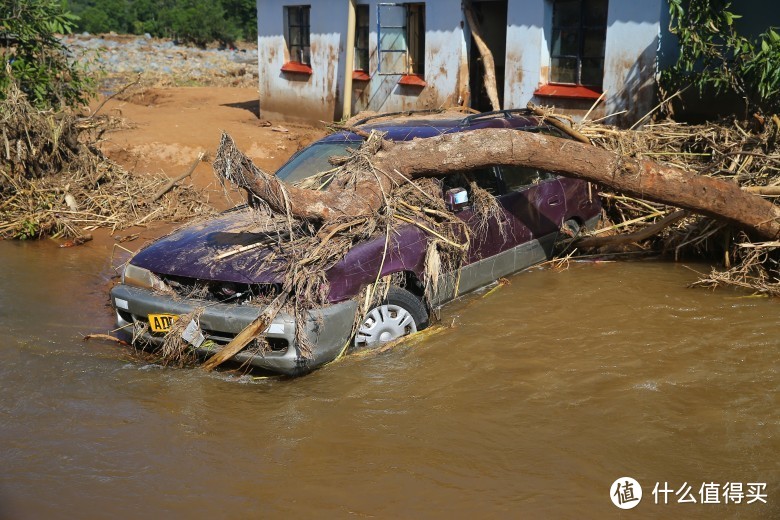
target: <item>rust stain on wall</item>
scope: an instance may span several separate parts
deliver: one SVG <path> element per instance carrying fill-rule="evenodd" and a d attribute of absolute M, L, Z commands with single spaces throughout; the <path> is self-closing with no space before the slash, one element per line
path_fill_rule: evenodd
<path fill-rule="evenodd" d="M 645 115 L 654 105 L 656 96 L 654 79 L 655 69 L 655 60 L 654 51 L 652 45 L 636 58 L 620 54 L 609 61 L 607 72 L 617 78 L 622 87 L 615 95 L 615 99 L 611 100 L 611 105 L 627 112 L 607 122 L 621 126 L 629 126 Z"/>
<path fill-rule="evenodd" d="M 543 65 L 540 70 L 540 74 L 541 82 L 545 83 L 549 81 L 550 73 L 550 67 L 547 65 Z"/>

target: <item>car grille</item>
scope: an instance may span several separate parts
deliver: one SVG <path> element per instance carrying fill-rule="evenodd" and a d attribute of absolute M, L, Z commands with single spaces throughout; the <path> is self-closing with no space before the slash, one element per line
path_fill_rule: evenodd
<path fill-rule="evenodd" d="M 183 298 L 203 300 L 208 302 L 242 304 L 267 303 L 278 295 L 281 290 L 281 284 L 248 284 L 218 281 L 208 281 L 178 276 L 160 275 L 164 282 L 179 296 Z"/>

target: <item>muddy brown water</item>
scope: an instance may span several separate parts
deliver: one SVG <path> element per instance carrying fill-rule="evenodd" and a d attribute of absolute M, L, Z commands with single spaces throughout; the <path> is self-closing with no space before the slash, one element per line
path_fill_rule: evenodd
<path fill-rule="evenodd" d="M 574 264 L 566 271 L 537 270 L 515 275 L 508 286 L 458 301 L 446 309 L 442 319 L 455 327 L 405 344 L 383 355 L 350 358 L 295 380 L 259 380 L 227 374 L 162 368 L 132 360 L 120 346 L 80 340 L 83 334 L 110 330 L 113 320 L 106 293 L 112 274 L 109 249 L 98 244 L 63 250 L 50 243 L 0 243 L 0 323 L 4 332 L 0 358 L 0 517 L 12 519 L 63 518 L 252 518 L 264 516 L 385 518 L 648 517 L 778 517 L 780 513 L 780 419 L 778 415 L 778 303 L 733 292 L 685 289 L 696 275 L 682 265 L 651 262 Z M 721 490 L 730 483 L 766 483 L 764 503 L 702 504 L 701 484 L 716 483 Z M 633 476 L 643 488 L 643 499 L 634 511 L 619 511 L 608 497 L 614 479 Z M 656 481 L 673 489 L 667 505 L 654 504 L 652 491 Z M 698 503 L 678 504 L 675 492 L 686 482 Z"/>

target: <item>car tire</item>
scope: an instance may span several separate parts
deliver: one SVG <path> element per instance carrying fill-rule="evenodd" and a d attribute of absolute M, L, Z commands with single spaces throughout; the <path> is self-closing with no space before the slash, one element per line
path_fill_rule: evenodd
<path fill-rule="evenodd" d="M 427 309 L 421 300 L 409 291 L 396 287 L 391 287 L 385 299 L 379 304 L 369 310 L 358 326 L 353 342 L 354 348 L 374 348 L 382 344 L 424 329 L 429 325 L 429 318 Z"/>

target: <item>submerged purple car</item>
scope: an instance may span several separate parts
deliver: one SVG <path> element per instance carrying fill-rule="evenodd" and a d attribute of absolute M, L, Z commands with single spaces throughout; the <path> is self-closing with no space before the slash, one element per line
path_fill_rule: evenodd
<path fill-rule="evenodd" d="M 329 283 L 328 305 L 309 313 L 305 328 L 314 352 L 303 356 L 296 342 L 296 319 L 280 312 L 264 332 L 271 349 L 261 353 L 245 350 L 237 354 L 232 361 L 291 376 L 305 373 L 337 358 L 347 344 L 355 348 L 373 347 L 427 327 L 431 310 L 458 296 L 485 286 L 503 277 L 548 259 L 563 230 L 570 234 L 596 225 L 602 209 L 599 198 L 586 182 L 531 168 L 495 166 L 464 173 L 496 197 L 504 214 L 504 234 L 493 219 L 486 229 L 477 226 L 469 205 L 469 191 L 448 189 L 444 178 L 442 196 L 447 197 L 449 207 L 472 228 L 468 257 L 456 285 L 455 275 L 444 276 L 434 301 L 424 301 L 422 282 L 429 235 L 415 225 L 400 226 L 385 249 L 385 235 L 353 247 L 343 259 L 326 272 Z M 202 334 L 216 344 L 226 344 L 261 314 L 263 307 L 253 303 L 253 299 L 273 292 L 281 282 L 280 274 L 256 269 L 268 251 L 256 247 L 214 263 L 220 253 L 238 246 L 258 243 L 257 233 L 251 232 L 252 209 L 240 206 L 206 222 L 187 227 L 146 246 L 127 263 L 120 283 L 110 291 L 119 327 L 129 328 L 136 324 L 146 325 L 137 341 L 160 345 L 173 317 L 186 314 L 200 307 L 206 308 L 199 320 Z M 524 110 L 508 110 L 447 119 L 418 117 L 365 120 L 357 125 L 361 130 L 385 132 L 385 138 L 396 142 L 488 128 L 504 128 L 567 137 L 558 130 Z M 275 175 L 288 182 L 296 182 L 331 168 L 329 157 L 348 155 L 347 148 L 357 148 L 363 139 L 350 131 L 329 135 L 298 152 Z M 375 280 L 381 265 L 381 276 L 394 274 L 405 283 L 390 289 L 384 302 L 369 311 L 353 335 L 360 290 Z M 206 356 L 211 350 L 193 347 L 195 351 Z M 195 287 L 208 288 L 193 295 Z"/>

